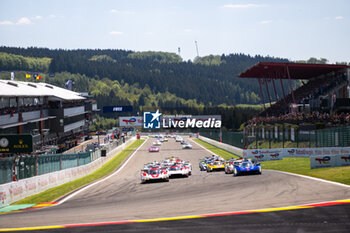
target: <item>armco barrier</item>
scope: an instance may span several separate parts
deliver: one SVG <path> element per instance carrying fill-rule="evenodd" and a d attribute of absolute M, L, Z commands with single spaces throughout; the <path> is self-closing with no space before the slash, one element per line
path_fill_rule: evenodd
<path fill-rule="evenodd" d="M 107 157 L 102 157 L 88 164 L 81 166 L 58 171 L 37 176 L 21 180 L 0 185 L 0 208 L 22 199 L 32 195 L 37 194 L 44 191 L 49 189 L 80 178 L 89 174 L 101 167 L 115 155 L 126 147 L 132 142 L 136 140 L 136 137 L 133 137 L 125 143 L 110 151 L 107 155 Z"/>
<path fill-rule="evenodd" d="M 212 139 L 207 138 L 202 136 L 197 137 L 201 140 L 206 142 L 219 148 L 227 151 L 236 155 L 240 157 L 243 157 L 243 149 L 230 145 L 223 143 L 221 143 Z"/>

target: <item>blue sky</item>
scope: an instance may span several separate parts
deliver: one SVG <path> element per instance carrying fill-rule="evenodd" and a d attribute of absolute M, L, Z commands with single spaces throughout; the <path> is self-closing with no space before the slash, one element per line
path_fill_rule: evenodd
<path fill-rule="evenodd" d="M 185 60 L 192 59 L 196 56 L 195 41 L 198 41 L 199 55 L 241 53 L 267 55 L 286 58 L 293 60 L 304 60 L 310 57 L 326 58 L 332 63 L 338 61 L 350 62 L 350 0 L 344 0 L 123 0 L 21 0 L 0 0 L 0 45 L 23 47 L 32 46 L 52 48 L 74 49 L 83 48 L 101 48 L 124 49 L 138 51 L 155 51 L 178 52 L 178 47 L 181 47 L 181 55 Z"/>

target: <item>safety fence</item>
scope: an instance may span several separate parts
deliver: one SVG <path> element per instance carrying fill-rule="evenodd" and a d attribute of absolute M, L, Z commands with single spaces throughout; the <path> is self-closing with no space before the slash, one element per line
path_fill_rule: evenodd
<path fill-rule="evenodd" d="M 218 141 L 220 141 L 220 133 L 221 135 L 222 142 L 239 148 L 244 148 L 243 132 L 234 132 L 224 131 L 220 132 L 219 130 L 202 130 L 204 131 L 200 131 L 199 134 L 204 137 L 212 139 Z"/>
<path fill-rule="evenodd" d="M 315 125 L 299 125 L 299 126 L 287 124 L 278 124 L 274 125 L 263 125 L 247 127 L 245 128 L 244 137 L 244 143 L 247 149 L 286 148 L 307 148 L 330 147 L 346 147 L 350 146 L 350 126 L 328 128 L 322 129 L 315 129 Z"/>
<path fill-rule="evenodd" d="M 128 136 L 123 140 L 116 140 L 110 143 L 103 145 L 103 147 L 95 147 L 91 148 L 88 152 L 72 153 L 68 154 L 52 154 L 30 155 L 23 155 L 14 157 L 4 158 L 0 158 L 0 184 L 6 183 L 11 181 L 25 179 L 31 177 L 49 173 L 75 167 L 81 166 L 92 162 L 98 159 L 105 154 L 109 153 L 113 149 L 129 140 L 131 138 Z"/>

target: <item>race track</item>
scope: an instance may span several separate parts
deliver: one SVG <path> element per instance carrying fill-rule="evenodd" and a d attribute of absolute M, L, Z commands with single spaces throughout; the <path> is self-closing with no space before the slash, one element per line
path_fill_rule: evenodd
<path fill-rule="evenodd" d="M 158 218 L 216 213 L 268 208 L 291 206 L 345 199 L 350 199 L 350 188 L 328 183 L 271 171 L 263 170 L 263 175 L 254 175 L 234 177 L 223 172 L 215 172 L 209 173 L 199 170 L 198 163 L 200 159 L 210 155 L 208 151 L 193 143 L 193 150 L 182 150 L 180 143 L 176 143 L 174 139 L 170 139 L 162 145 L 159 153 L 149 153 L 148 148 L 155 139 L 148 139 L 123 169 L 116 175 L 78 194 L 60 205 L 48 208 L 0 215 L 0 228 L 14 228 L 71 224 L 75 224 Z M 192 175 L 188 178 L 178 178 L 172 179 L 168 182 L 159 182 L 140 184 L 140 170 L 145 163 L 156 160 L 161 160 L 171 156 L 177 156 L 192 163 L 193 168 Z"/>

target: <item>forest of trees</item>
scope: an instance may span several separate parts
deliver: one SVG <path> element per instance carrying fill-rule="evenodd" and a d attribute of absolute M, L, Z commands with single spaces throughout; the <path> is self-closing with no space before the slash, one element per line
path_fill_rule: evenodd
<path fill-rule="evenodd" d="M 42 81 L 62 87 L 67 80 L 73 80 L 75 84 L 72 90 L 82 92 L 89 92 L 98 103 L 99 108 L 108 105 L 132 105 L 134 110 L 133 114 L 140 113 L 144 110 L 156 107 L 169 114 L 221 114 L 225 128 L 230 129 L 238 129 L 242 123 L 259 113 L 260 108 L 234 107 L 238 104 L 260 104 L 259 87 L 255 79 L 247 79 L 237 78 L 238 74 L 256 63 L 264 61 L 287 62 L 289 60 L 270 57 L 243 55 L 245 54 L 213 55 L 198 57 L 193 61 L 184 61 L 177 54 L 161 52 L 136 52 L 124 50 L 92 50 L 88 49 L 72 50 L 52 50 L 44 48 L 24 48 L 0 47 L 0 79 L 10 79 L 9 71 L 16 71 L 16 80 L 27 81 Z M 27 72 L 40 74 L 43 80 L 32 80 L 24 78 Z M 113 115 L 101 113 L 105 117 L 113 117 Z"/>
<path fill-rule="evenodd" d="M 253 65 L 261 61 L 276 61 L 285 62 L 289 60 L 270 57 L 252 56 L 241 54 L 233 54 L 217 56 L 210 56 L 198 58 L 193 62 L 189 61 L 182 61 L 181 57 L 173 53 L 155 52 L 137 52 L 122 50 L 52 50 L 41 48 L 20 48 L 0 47 L 0 52 L 38 58 L 51 58 L 50 66 L 47 72 L 53 73 L 62 72 L 68 72 L 74 74 L 81 74 L 100 80 L 104 78 L 121 82 L 123 81 L 131 85 L 138 83 L 141 88 L 145 88 L 147 84 L 153 93 L 163 92 L 167 91 L 183 99 L 196 99 L 198 103 L 209 104 L 214 106 L 221 104 L 233 105 L 242 103 L 247 104 L 255 104 L 260 103 L 258 82 L 254 79 L 242 79 L 237 77 L 238 74 Z M 0 70 L 8 70 L 7 67 L 0 65 Z M 21 65 L 15 70 L 25 70 Z"/>

